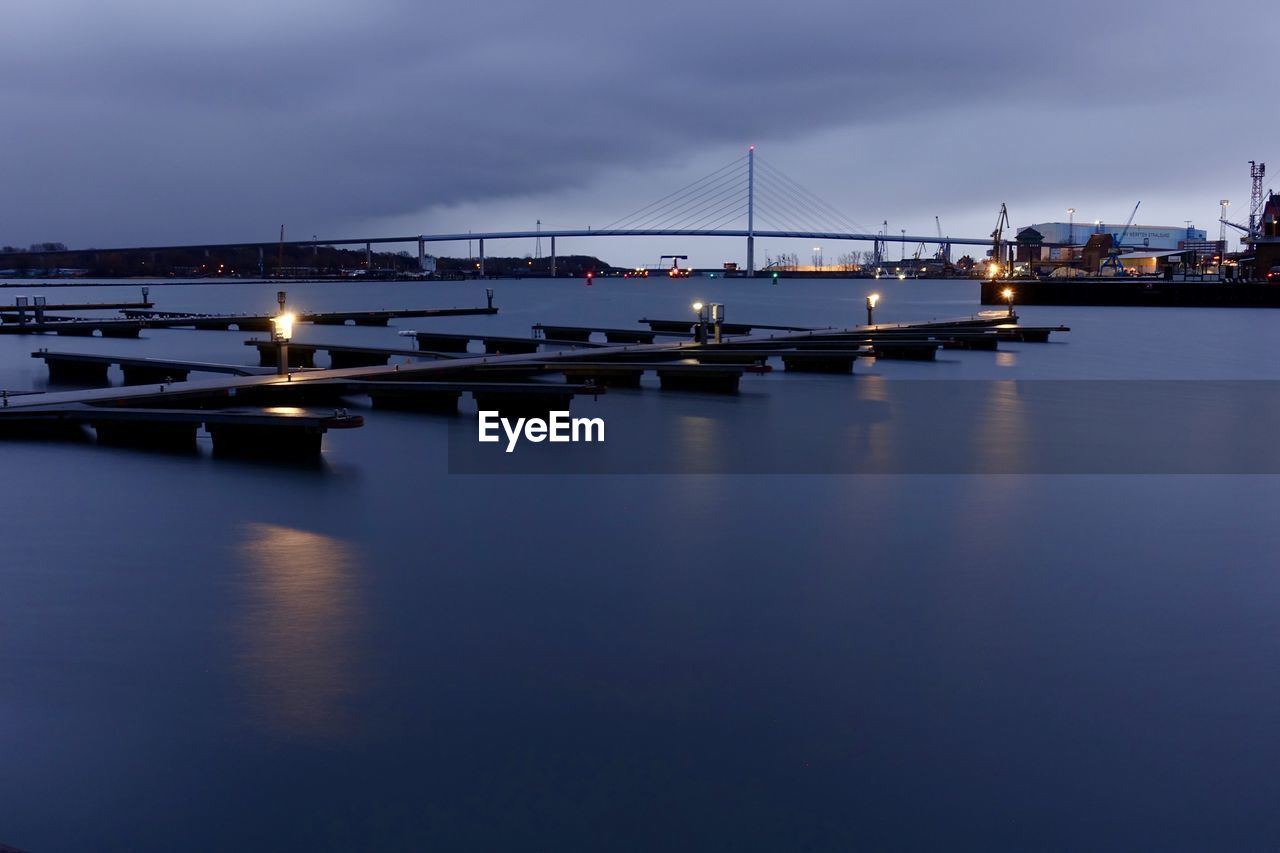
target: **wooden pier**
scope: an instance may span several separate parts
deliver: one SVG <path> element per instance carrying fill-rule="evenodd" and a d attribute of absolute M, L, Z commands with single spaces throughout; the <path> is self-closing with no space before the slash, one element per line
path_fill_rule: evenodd
<path fill-rule="evenodd" d="M 819 327 L 742 323 L 719 323 L 722 334 L 733 335 L 750 335 L 754 330 L 769 331 L 797 332 L 818 331 Z M 691 335 L 696 321 L 692 320 L 670 320 L 642 318 L 637 322 L 650 325 L 651 331 L 672 334 Z"/>
<path fill-rule="evenodd" d="M 420 350 L 447 353 L 467 353 L 471 341 L 479 341 L 487 354 L 528 354 L 535 353 L 543 346 L 567 349 L 586 347 L 606 347 L 606 344 L 592 343 L 580 340 L 560 340 L 544 338 L 525 338 L 505 336 L 425 332 L 414 332 Z"/>
<path fill-rule="evenodd" d="M 107 370 L 114 365 L 122 369 L 125 385 L 177 382 L 185 381 L 191 371 L 244 376 L 261 375 L 263 371 L 249 367 L 213 363 L 97 354 L 53 352 L 42 349 L 31 353 L 32 357 L 44 360 L 48 368 L 51 381 L 93 384 L 107 384 Z"/>
<path fill-rule="evenodd" d="M 1273 283 L 1258 282 L 1188 281 L 1118 277 L 1088 281 L 1064 279 L 985 281 L 981 283 L 981 302 L 986 305 L 1004 305 L 1003 289 L 1012 288 L 1016 302 L 1020 305 L 1231 308 L 1280 308 L 1280 288 Z"/>
<path fill-rule="evenodd" d="M 262 314 L 243 314 L 239 315 L 145 310 L 124 310 L 123 314 L 130 319 L 144 321 L 151 328 L 229 329 L 233 325 L 242 331 L 269 331 L 272 315 Z M 331 312 L 300 312 L 294 322 L 326 325 L 387 326 L 391 319 L 481 315 L 493 315 L 498 313 L 498 307 L 475 307 L 471 308 L 442 308 Z"/>
<path fill-rule="evenodd" d="M 949 340 L 1043 340 L 1062 327 L 1016 327 L 1016 317 L 1001 316 L 920 324 L 806 330 L 743 337 L 717 344 L 685 342 L 606 344 L 558 339 L 412 333 L 424 350 L 289 343 L 290 349 L 329 350 L 331 359 L 342 351 L 380 363 L 301 370 L 280 377 L 261 368 L 93 354 L 34 352 L 53 372 L 63 370 L 103 379 L 110 364 L 134 370 L 135 384 L 108 388 L 0 396 L 0 435 L 46 433 L 89 425 L 104 443 L 137 443 L 145 446 L 186 445 L 200 424 L 214 437 L 215 450 L 293 458 L 318 456 L 324 431 L 360 425 L 339 410 L 330 415 L 307 411 L 247 411 L 244 406 L 342 406 L 348 398 L 369 399 L 374 407 L 455 413 L 460 394 L 470 392 L 479 407 L 537 414 L 565 408 L 575 395 L 599 393 L 604 386 L 637 387 L 644 372 L 656 373 L 661 390 L 736 394 L 744 375 L 768 371 L 767 361 L 777 357 L 788 371 L 849 373 L 858 357 L 932 359 Z M 175 374 L 184 368 L 189 372 L 226 372 L 221 378 L 179 381 Z M 472 340 L 483 342 L 488 353 L 465 352 Z M 548 373 L 564 375 L 565 383 L 537 382 Z M 251 346 L 275 350 L 275 343 L 250 340 Z M 404 356 L 404 362 L 386 363 L 393 356 Z"/>
<path fill-rule="evenodd" d="M 10 304 L 0 305 L 0 323 L 26 323 L 29 319 L 38 321 L 48 311 L 147 309 L 154 307 L 154 302 L 143 300 L 141 301 L 97 303 L 53 303 L 41 302 L 33 304 Z"/>
<path fill-rule="evenodd" d="M 87 426 L 94 429 L 99 444 L 175 450 L 195 449 L 197 429 L 203 426 L 212 438 L 214 453 L 218 455 L 297 459 L 317 457 L 320 453 L 322 436 L 329 430 L 357 428 L 363 425 L 363 416 L 336 412 L 330 415 L 232 410 L 207 411 L 183 409 L 139 408 L 100 406 L 73 402 L 4 409 L 0 415 L 0 435 L 29 435 L 37 428 L 41 431 Z"/>
<path fill-rule="evenodd" d="M 68 336 L 91 337 L 96 333 L 102 337 L 121 338 L 138 338 L 145 324 L 139 321 L 122 320 L 110 318 L 96 319 L 89 318 L 79 319 L 51 320 L 47 319 L 43 322 L 11 323 L 0 324 L 0 334 L 52 334 Z"/>
<path fill-rule="evenodd" d="M 705 391 L 715 393 L 738 393 L 741 376 L 747 372 L 768 372 L 755 365 L 734 364 L 724 365 L 678 363 L 665 361 L 649 362 L 627 362 L 555 361 L 544 364 L 545 372 L 562 373 L 568 382 L 583 381 L 604 386 L 638 388 L 641 384 L 641 377 L 647 372 L 655 373 L 663 389 Z"/>
<path fill-rule="evenodd" d="M 540 324 L 536 324 L 532 326 L 533 337 L 543 337 L 567 341 L 587 342 L 593 333 L 603 334 L 606 342 L 618 344 L 643 343 L 653 343 L 656 335 L 675 336 L 687 336 L 687 333 L 632 329 Z"/>
<path fill-rule="evenodd" d="M 439 359 L 456 358 L 458 354 L 400 348 L 318 343 L 307 343 L 289 342 L 291 366 L 313 366 L 315 352 L 328 352 L 331 368 L 387 365 L 392 357 L 420 359 L 430 358 Z M 277 364 L 277 343 L 253 338 L 244 342 L 246 346 L 258 348 L 260 366 L 273 366 Z M 305 364 L 292 364 L 294 348 L 307 352 Z"/>

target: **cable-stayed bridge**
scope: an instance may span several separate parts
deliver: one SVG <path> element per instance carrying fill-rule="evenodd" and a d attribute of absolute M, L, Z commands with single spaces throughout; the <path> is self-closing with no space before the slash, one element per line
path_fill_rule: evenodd
<path fill-rule="evenodd" d="M 631 237 L 713 237 L 746 239 L 746 275 L 756 274 L 755 242 L 757 238 L 868 242 L 875 244 L 875 257 L 886 262 L 884 246 L 889 243 L 947 246 L 952 245 L 993 246 L 993 237 L 945 237 L 938 235 L 874 232 L 850 218 L 758 155 L 752 145 L 747 153 L 675 191 L 601 227 L 465 232 L 351 238 L 125 247 L 0 253 L 1 258 L 100 252 L 151 252 L 258 248 L 261 268 L 265 251 L 272 248 L 364 245 L 368 262 L 374 245 L 416 243 L 420 261 L 429 243 L 477 241 L 479 270 L 484 275 L 485 240 L 550 240 L 551 273 L 556 274 L 556 238 Z"/>

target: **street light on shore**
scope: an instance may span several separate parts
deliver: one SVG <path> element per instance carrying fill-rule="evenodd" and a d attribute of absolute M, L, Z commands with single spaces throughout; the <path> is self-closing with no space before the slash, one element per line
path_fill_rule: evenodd
<path fill-rule="evenodd" d="M 874 325 L 874 310 L 880 297 L 878 293 L 871 293 L 866 298 L 867 320 L 867 325 Z"/>
<path fill-rule="evenodd" d="M 704 302 L 696 301 L 690 306 L 697 317 L 694 329 L 694 338 L 697 343 L 705 343 L 705 327 L 706 319 Z"/>
<path fill-rule="evenodd" d="M 1002 291 L 1001 295 L 1008 302 L 1008 316 L 1013 317 L 1014 293 L 1014 289 L 1006 287 Z"/>

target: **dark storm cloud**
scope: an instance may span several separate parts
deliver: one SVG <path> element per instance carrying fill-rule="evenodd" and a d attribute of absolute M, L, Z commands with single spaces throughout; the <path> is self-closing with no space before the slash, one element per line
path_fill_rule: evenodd
<path fill-rule="evenodd" d="M 56 2 L 22 9 L 8 22 L 14 37 L 0 55 L 6 195 L 0 242 L 60 239 L 77 244 L 261 237 L 285 221 L 294 229 L 333 234 L 436 206 L 497 201 L 587 185 L 624 169 L 630 175 L 691 159 L 717 146 L 763 140 L 802 141 L 821 131 L 919 122 L 946 110 L 952 117 L 943 134 L 920 140 L 914 130 L 899 147 L 903 161 L 879 163 L 878 172 L 890 176 L 947 136 L 988 139 L 992 109 L 1018 113 L 1003 142 L 1079 111 L 1136 100 L 1178 113 L 1185 94 L 1201 98 L 1209 86 L 1195 74 L 1215 67 L 1212 53 L 1196 47 L 1206 16 L 1182 17 L 1166 3 L 1078 3 L 1059 8 L 1013 3 L 893 3 L 803 2 L 774 5 L 663 0 L 626 6 L 565 0 L 536 4 L 507 0 L 470 4 L 287 2 L 213 4 Z M 1049 150 L 1063 138 L 1030 134 L 1028 141 Z M 1275 18 L 1258 3 L 1253 13 Z"/>

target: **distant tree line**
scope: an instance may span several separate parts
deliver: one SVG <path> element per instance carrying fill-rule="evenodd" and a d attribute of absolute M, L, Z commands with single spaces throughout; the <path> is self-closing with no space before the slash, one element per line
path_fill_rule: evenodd
<path fill-rule="evenodd" d="M 485 275 L 502 277 L 547 276 L 551 273 L 550 257 L 536 258 L 525 256 L 521 257 L 486 257 L 484 263 Z M 591 272 L 602 274 L 620 271 L 595 256 L 577 255 L 556 255 L 556 275 L 561 276 L 576 277 Z M 437 268 L 439 272 L 475 275 L 479 273 L 480 263 L 479 258 L 460 258 L 442 257 L 437 259 Z"/>
<path fill-rule="evenodd" d="M 361 275 L 390 277 L 421 273 L 417 256 L 407 251 L 373 253 L 367 257 L 363 248 L 341 248 L 326 246 L 265 246 L 260 253 L 258 247 L 113 251 L 91 249 L 70 250 L 61 242 L 42 242 L 25 249 L 9 246 L 0 247 L 0 271 L 20 275 L 76 274 L 98 278 L 129 277 L 195 277 L 228 278 L 284 277 L 288 278 L 339 277 Z M 487 257 L 484 263 L 486 276 L 550 275 L 550 259 L 526 257 Z M 588 271 L 604 273 L 613 269 L 606 262 L 591 256 L 571 255 L 557 257 L 557 274 L 563 276 L 583 275 Z M 461 277 L 479 275 L 479 258 L 436 258 L 436 270 L 440 276 Z"/>

